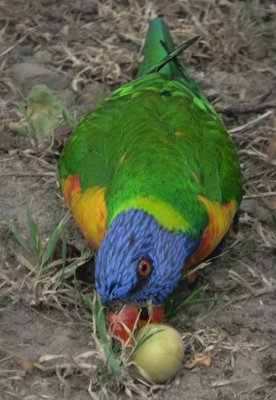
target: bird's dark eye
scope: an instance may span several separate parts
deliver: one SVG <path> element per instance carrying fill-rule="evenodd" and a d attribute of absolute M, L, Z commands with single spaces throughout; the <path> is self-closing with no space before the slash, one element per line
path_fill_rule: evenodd
<path fill-rule="evenodd" d="M 139 276 L 142 277 L 147 277 L 151 273 L 152 267 L 152 262 L 148 259 L 145 258 L 140 261 L 137 267 L 137 271 Z"/>

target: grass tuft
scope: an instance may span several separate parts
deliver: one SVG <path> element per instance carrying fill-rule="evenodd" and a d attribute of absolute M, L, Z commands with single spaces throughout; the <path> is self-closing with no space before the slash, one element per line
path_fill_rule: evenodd
<path fill-rule="evenodd" d="M 104 309 L 100 297 L 96 294 L 93 300 L 90 295 L 83 295 L 82 297 L 85 304 L 90 310 L 93 317 L 94 317 L 97 330 L 100 340 L 101 345 L 103 348 L 106 358 L 106 371 L 108 375 L 114 378 L 122 376 L 122 370 L 113 352 L 109 342 L 107 332 L 106 325 L 106 321 Z"/>

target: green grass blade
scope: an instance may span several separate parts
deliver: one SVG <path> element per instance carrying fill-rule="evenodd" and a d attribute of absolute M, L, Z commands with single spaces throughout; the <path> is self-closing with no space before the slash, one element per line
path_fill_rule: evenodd
<path fill-rule="evenodd" d="M 67 245 L 66 238 L 64 234 L 62 234 L 62 254 L 61 252 L 62 258 L 62 265 L 63 271 L 66 266 L 67 256 Z"/>
<path fill-rule="evenodd" d="M 33 272 L 35 269 L 35 265 L 28 260 L 23 256 L 21 254 L 17 254 L 16 252 L 16 257 L 20 263 L 21 264 L 30 271 Z"/>
<path fill-rule="evenodd" d="M 28 242 L 25 238 L 20 232 L 14 223 L 8 218 L 5 218 L 4 216 L 4 220 L 9 229 L 9 230 L 18 242 L 23 248 L 25 250 L 30 254 L 33 254 L 32 249 Z"/>
<path fill-rule="evenodd" d="M 56 227 L 51 235 L 44 252 L 42 257 L 41 264 L 44 265 L 46 264 L 48 260 L 52 257 L 55 250 L 58 239 L 62 236 L 65 225 L 66 225 L 70 218 L 70 213 L 68 212 L 62 219 Z"/>
<path fill-rule="evenodd" d="M 98 295 L 94 305 L 90 296 L 83 296 L 86 305 L 88 305 L 90 309 L 93 316 L 94 316 L 100 340 L 102 346 L 107 359 L 107 363 L 110 367 L 114 376 L 118 377 L 122 375 L 122 371 L 119 365 L 109 344 L 107 336 L 106 325 L 106 321 L 104 312 L 104 308 Z"/>
<path fill-rule="evenodd" d="M 70 264 L 66 266 L 60 271 L 61 275 L 61 279 L 65 281 L 68 279 L 73 277 L 74 276 L 75 276 L 76 271 L 85 261 L 89 259 L 90 255 L 88 254 L 76 259 L 76 260 L 70 263 Z M 87 307 L 90 308 L 90 306 Z"/>
<path fill-rule="evenodd" d="M 191 295 L 185 299 L 179 304 L 175 307 L 172 302 L 172 304 L 168 303 L 166 307 L 166 312 L 165 316 L 166 320 L 170 320 L 176 317 L 179 312 L 188 307 L 192 305 L 198 304 L 202 304 L 211 303 L 215 300 L 213 298 L 209 298 L 207 299 L 202 297 L 205 292 L 206 288 L 203 286 L 193 291 Z"/>
<path fill-rule="evenodd" d="M 203 262 L 198 265 L 194 268 L 193 269 L 189 269 L 181 278 L 182 279 L 180 280 L 185 279 L 194 273 L 198 271 L 203 269 L 209 265 L 210 265 L 210 260 Z"/>
<path fill-rule="evenodd" d="M 30 212 L 31 211 L 28 211 L 27 216 L 28 223 L 30 235 L 31 237 L 32 247 L 34 251 L 37 263 L 40 264 L 41 258 L 42 247 L 41 246 L 41 241 L 39 233 L 37 224 L 33 218 Z"/>

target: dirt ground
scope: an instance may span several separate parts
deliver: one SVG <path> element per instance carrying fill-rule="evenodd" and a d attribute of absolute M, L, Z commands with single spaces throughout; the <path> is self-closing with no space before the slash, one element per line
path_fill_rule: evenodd
<path fill-rule="evenodd" d="M 42 399 L 138 398 L 210 400 L 271 400 L 276 398 L 276 282 L 275 278 L 276 248 L 275 226 L 276 222 L 276 116 L 276 43 L 275 38 L 276 8 L 272 1 L 257 1 L 177 0 L 173 2 L 134 0 L 78 0 L 62 2 L 51 0 L 2 0 L 0 4 L 0 114 L 2 123 L 0 127 L 0 202 L 1 206 L 0 323 L 0 398 L 4 400 L 19 399 L 31 400 Z M 171 29 L 175 42 L 179 44 L 198 34 L 201 40 L 183 57 L 191 73 L 220 112 L 238 147 L 244 179 L 244 198 L 241 208 L 239 231 L 230 233 L 221 255 L 201 272 L 208 285 L 206 296 L 214 302 L 190 307 L 180 317 L 177 328 L 181 332 L 186 347 L 185 364 L 175 379 L 162 387 L 148 387 L 127 377 L 124 384 L 97 376 L 95 369 L 101 361 L 99 348 L 94 339 L 92 321 L 81 302 L 77 283 L 55 285 L 54 272 L 29 271 L 22 256 L 29 258 L 7 227 L 4 217 L 9 217 L 28 238 L 27 217 L 28 209 L 38 224 L 44 242 L 67 211 L 57 185 L 55 170 L 56 159 L 45 157 L 45 151 L 33 149 L 29 136 L 10 131 L 10 123 L 20 119 L 20 104 L 25 104 L 32 85 L 46 83 L 78 119 L 110 91 L 133 78 L 140 62 L 143 42 L 149 20 L 158 15 L 164 17 Z M 68 241 L 84 252 L 89 249 L 71 220 L 67 233 Z M 189 368 L 190 360 L 195 356 L 211 353 L 212 365 Z"/>

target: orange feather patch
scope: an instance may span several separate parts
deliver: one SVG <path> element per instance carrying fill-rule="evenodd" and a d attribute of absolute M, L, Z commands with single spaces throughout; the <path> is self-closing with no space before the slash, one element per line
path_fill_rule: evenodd
<path fill-rule="evenodd" d="M 226 204 L 222 205 L 218 202 L 209 200 L 199 194 L 198 198 L 200 202 L 204 204 L 209 215 L 209 223 L 205 229 L 203 233 L 202 239 L 197 249 L 193 255 L 189 259 L 185 265 L 185 270 L 191 266 L 197 264 L 206 258 L 215 249 L 227 232 L 231 224 L 237 209 L 237 205 L 236 201 L 232 200 Z"/>
<path fill-rule="evenodd" d="M 186 135 L 186 132 L 182 131 L 176 131 L 175 134 L 176 137 L 182 137 Z"/>
<path fill-rule="evenodd" d="M 105 199 L 106 188 L 96 186 L 89 188 L 83 192 L 81 191 L 81 187 L 78 175 L 72 175 L 62 180 L 62 190 L 67 206 L 71 208 L 74 219 L 80 228 L 83 234 L 90 244 L 96 249 L 98 249 L 106 233 L 107 209 Z"/>

